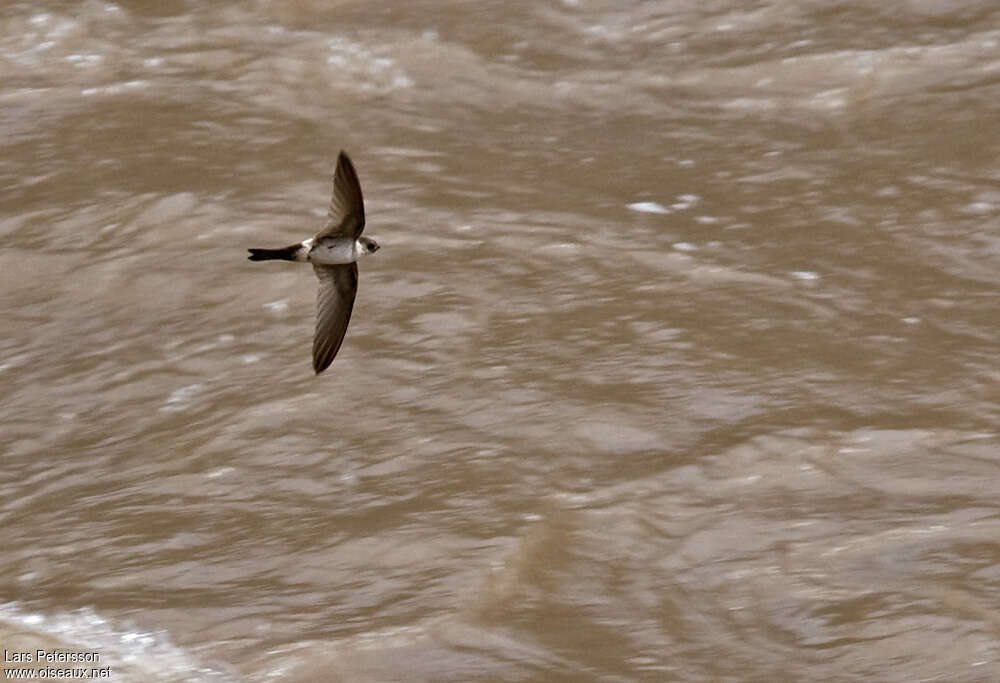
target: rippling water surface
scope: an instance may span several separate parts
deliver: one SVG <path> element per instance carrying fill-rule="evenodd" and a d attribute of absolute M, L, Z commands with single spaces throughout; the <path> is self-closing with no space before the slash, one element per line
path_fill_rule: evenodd
<path fill-rule="evenodd" d="M 0 643 L 6 651 L 96 652 L 118 681 L 822 680 L 987 681 L 1000 678 L 1000 299 L 1000 12 L 991 1 L 641 2 L 242 1 L 98 2 L 9 2 L 0 13 L 0 311 Z M 347 340 L 331 370 L 314 378 L 309 363 L 316 281 L 309 267 L 246 261 L 246 247 L 288 245 L 322 226 L 338 149 L 352 154 L 367 197 L 367 230 L 384 248 L 361 264 L 360 290 Z"/>

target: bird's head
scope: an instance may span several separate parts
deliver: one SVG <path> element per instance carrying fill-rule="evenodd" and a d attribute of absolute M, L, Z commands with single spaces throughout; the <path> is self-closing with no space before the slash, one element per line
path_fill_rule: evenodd
<path fill-rule="evenodd" d="M 360 248 L 360 252 L 364 254 L 372 254 L 380 248 L 379 244 L 375 240 L 365 237 L 359 237 L 357 241 Z"/>

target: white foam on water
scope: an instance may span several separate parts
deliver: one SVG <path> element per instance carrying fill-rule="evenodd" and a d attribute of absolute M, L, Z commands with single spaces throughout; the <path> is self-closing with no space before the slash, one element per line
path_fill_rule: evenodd
<path fill-rule="evenodd" d="M 286 299 L 265 303 L 264 306 L 273 314 L 277 315 L 288 310 L 288 300 Z"/>
<path fill-rule="evenodd" d="M 976 215 L 984 215 L 992 213 L 996 210 L 996 206 L 991 203 L 983 201 L 976 201 L 961 208 L 964 213 Z"/>
<path fill-rule="evenodd" d="M 191 399 L 198 394 L 204 389 L 204 384 L 196 383 L 179 388 L 172 392 L 166 400 L 164 405 L 159 409 L 162 411 L 173 411 L 182 410 L 186 408 Z"/>
<path fill-rule="evenodd" d="M 697 195 L 689 194 L 682 194 L 677 197 L 677 201 L 670 206 L 671 209 L 679 211 L 688 209 L 695 205 L 701 199 Z"/>
<path fill-rule="evenodd" d="M 191 653 L 173 644 L 167 633 L 162 631 L 152 632 L 115 624 L 90 609 L 82 609 L 64 613 L 44 614 L 23 611 L 17 603 L 0 603 L 0 634 L 16 630 L 20 639 L 37 637 L 39 647 L 52 650 L 51 639 L 59 640 L 58 649 L 70 652 L 91 652 L 100 655 L 100 661 L 92 665 L 102 668 L 111 666 L 111 679 L 120 683 L 150 683 L 160 681 L 182 681 L 221 683 L 242 681 L 241 677 L 234 671 L 226 671 L 219 665 L 209 666 L 201 662 Z M 28 667 L 46 666 L 33 661 Z"/>
<path fill-rule="evenodd" d="M 644 213 L 665 214 L 671 213 L 671 211 L 659 203 L 653 202 L 636 202 L 627 205 L 627 208 L 631 210 Z"/>

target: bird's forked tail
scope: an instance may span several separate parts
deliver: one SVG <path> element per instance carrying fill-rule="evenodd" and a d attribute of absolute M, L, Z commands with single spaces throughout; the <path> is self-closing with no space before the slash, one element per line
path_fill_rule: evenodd
<path fill-rule="evenodd" d="M 295 261 L 298 253 L 302 246 L 301 244 L 296 244 L 287 247 L 276 249 L 253 248 L 249 249 L 250 255 L 248 259 L 252 261 L 275 260 L 282 260 Z"/>

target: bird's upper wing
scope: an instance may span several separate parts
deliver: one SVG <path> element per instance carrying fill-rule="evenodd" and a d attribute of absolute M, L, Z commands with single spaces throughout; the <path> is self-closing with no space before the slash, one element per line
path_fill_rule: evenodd
<path fill-rule="evenodd" d="M 332 195 L 328 214 L 330 219 L 322 230 L 317 234 L 315 238 L 347 236 L 355 239 L 360 235 L 364 227 L 365 219 L 362 193 L 356 172 L 349 158 L 342 150 L 339 154 L 333 181 Z"/>
<path fill-rule="evenodd" d="M 358 271 L 356 262 L 344 265 L 322 266 L 314 265 L 314 269 L 319 280 L 319 287 L 317 299 L 317 315 L 313 349 L 313 364 L 315 372 L 319 374 L 331 364 L 343 341 L 350 318 L 356 294 L 358 278 Z"/>

